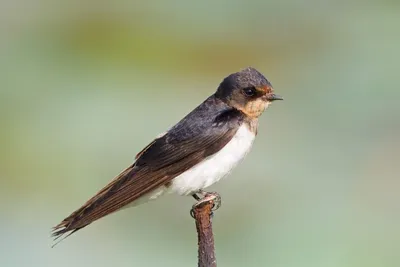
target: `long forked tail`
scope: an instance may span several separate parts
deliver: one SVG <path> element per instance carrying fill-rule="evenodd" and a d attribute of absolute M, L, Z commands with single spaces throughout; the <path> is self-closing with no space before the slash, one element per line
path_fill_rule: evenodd
<path fill-rule="evenodd" d="M 131 200 L 125 198 L 120 202 L 115 193 L 127 183 L 133 175 L 133 164 L 116 177 L 107 185 L 81 207 L 75 211 L 52 229 L 52 233 L 51 234 L 57 242 L 53 244 L 53 247 L 72 234 L 88 225 L 94 221 L 99 219 L 109 214 L 118 210 L 127 204 Z M 109 201 L 115 199 L 113 202 Z"/>

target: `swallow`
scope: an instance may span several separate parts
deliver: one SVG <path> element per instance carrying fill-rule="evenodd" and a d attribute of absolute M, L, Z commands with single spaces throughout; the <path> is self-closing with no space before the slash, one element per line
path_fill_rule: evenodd
<path fill-rule="evenodd" d="M 134 206 L 157 198 L 167 193 L 176 193 L 183 196 L 191 195 L 197 200 L 204 189 L 215 183 L 225 176 L 244 158 L 251 148 L 257 132 L 259 117 L 274 100 L 284 100 L 281 96 L 275 94 L 271 83 L 256 69 L 249 67 L 226 77 L 220 84 L 215 93 L 209 97 L 168 131 L 160 135 L 136 155 L 134 163 L 124 170 L 102 189 L 79 208 L 54 227 L 52 235 L 56 239 L 66 234 L 65 238 L 95 221 L 107 215 L 127 207 Z"/>

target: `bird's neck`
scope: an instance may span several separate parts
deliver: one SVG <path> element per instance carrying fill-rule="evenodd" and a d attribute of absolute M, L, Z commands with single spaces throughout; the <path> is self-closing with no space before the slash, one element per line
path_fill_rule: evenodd
<path fill-rule="evenodd" d="M 248 117 L 246 117 L 244 122 L 250 131 L 256 135 L 257 135 L 258 129 L 258 118 L 251 118 L 247 116 Z"/>

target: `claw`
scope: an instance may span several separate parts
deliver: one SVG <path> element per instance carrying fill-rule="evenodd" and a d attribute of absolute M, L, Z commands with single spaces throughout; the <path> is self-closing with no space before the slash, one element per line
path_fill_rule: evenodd
<path fill-rule="evenodd" d="M 212 210 L 210 215 L 212 218 L 214 211 L 216 211 L 221 205 L 221 199 L 220 195 L 216 192 L 206 192 L 201 190 L 196 194 L 194 194 L 192 195 L 196 200 L 198 196 L 197 194 L 204 194 L 203 198 L 199 199 L 198 202 L 193 205 L 191 211 L 190 209 L 190 214 L 192 218 L 195 218 L 194 214 L 194 210 L 198 207 L 202 205 L 207 202 L 212 201 L 213 203 L 213 205 Z"/>
<path fill-rule="evenodd" d="M 214 197 L 213 202 L 213 204 L 212 211 L 216 211 L 217 210 L 221 207 L 222 203 L 221 196 L 216 192 L 208 192 L 210 193 L 206 193 L 206 197 L 209 196 L 210 196 Z"/>

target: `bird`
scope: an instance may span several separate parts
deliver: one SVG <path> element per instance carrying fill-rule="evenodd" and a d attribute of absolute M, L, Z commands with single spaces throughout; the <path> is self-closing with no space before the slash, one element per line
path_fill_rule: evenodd
<path fill-rule="evenodd" d="M 204 197 L 205 189 L 229 174 L 232 169 L 244 158 L 251 148 L 257 133 L 259 118 L 272 102 L 284 98 L 274 93 L 273 87 L 266 77 L 253 67 L 248 67 L 224 78 L 214 93 L 170 129 L 158 136 L 135 156 L 135 161 L 112 180 L 96 194 L 52 229 L 52 235 L 56 241 L 59 237 L 64 236 L 60 241 L 97 220 L 105 216 L 124 208 L 135 206 L 169 193 L 174 193 L 185 196 L 190 195 L 199 201 Z"/>

